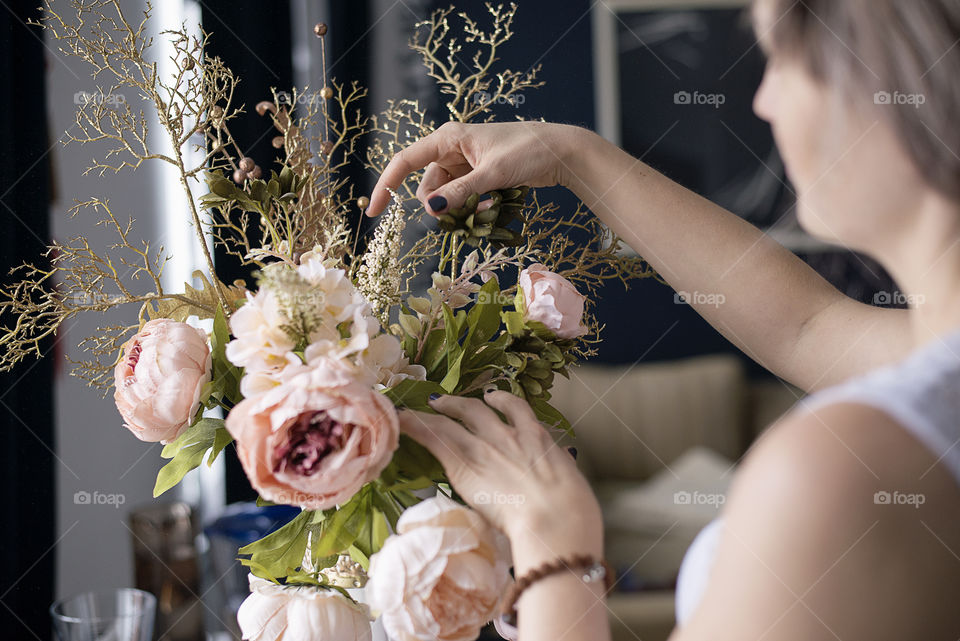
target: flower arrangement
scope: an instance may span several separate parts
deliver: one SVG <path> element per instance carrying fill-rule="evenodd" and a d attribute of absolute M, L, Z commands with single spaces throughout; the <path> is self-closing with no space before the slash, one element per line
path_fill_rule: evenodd
<path fill-rule="evenodd" d="M 366 202 L 340 174 L 352 162 L 378 173 L 401 147 L 436 128 L 415 100 L 395 100 L 380 115 L 362 115 L 363 88 L 331 79 L 317 92 L 276 93 L 256 106 L 256 113 L 271 120 L 278 157 L 269 173 L 240 150 L 230 133 L 230 122 L 247 115 L 231 101 L 237 79 L 222 61 L 203 52 L 210 34 L 192 37 L 186 29 L 166 33 L 158 46 L 144 35 L 151 9 L 137 22 L 128 21 L 116 0 L 73 0 L 68 18 L 46 3 L 41 24 L 64 53 L 88 62 L 95 76 L 110 82 L 78 107 L 76 143 L 107 144 L 108 150 L 87 171 L 120 172 L 150 161 L 167 163 L 178 171 L 206 268 L 176 293 L 162 286 L 165 250 L 129 240 L 134 221 L 123 222 L 99 197 L 76 203 L 73 215 L 88 211 L 117 235 L 115 245 L 99 251 L 82 236 L 50 246 L 48 266 L 27 263 L 17 270 L 21 280 L 0 291 L 0 371 L 40 352 L 41 342 L 78 314 L 135 306 L 135 324 L 106 327 L 82 342 L 91 357 L 75 364 L 74 373 L 113 396 L 125 425 L 138 439 L 165 443 L 154 495 L 165 493 L 191 471 L 232 445 L 261 501 L 300 506 L 300 514 L 276 532 L 238 551 L 251 573 L 251 595 L 239 611 L 245 639 L 280 639 L 306 623 L 338 639 L 368 638 L 370 611 L 345 590 L 369 582 L 369 600 L 393 639 L 468 640 L 494 615 L 509 578 L 509 559 L 502 537 L 457 498 L 435 458 L 398 429 L 397 408 L 429 410 L 430 393 L 478 396 L 491 384 L 525 398 L 544 423 L 569 432 L 570 424 L 550 403 L 552 378 L 594 353 L 600 330 L 589 298 L 605 280 L 629 281 L 655 275 L 642 259 L 621 255 L 621 241 L 582 208 L 565 215 L 523 186 L 503 186 L 482 210 L 478 193 L 411 244 L 403 239 L 407 222 L 424 215 L 408 178 L 370 239 L 361 237 L 360 222 Z M 489 28 L 450 7 L 415 25 L 411 43 L 444 96 L 452 121 L 491 120 L 491 107 L 538 85 L 537 72 L 493 71 L 499 47 L 511 37 L 516 6 L 488 6 Z M 219 280 L 208 238 L 255 272 L 256 287 Z M 169 141 L 169 151 L 150 148 L 144 110 L 155 114 Z M 176 66 L 172 77 L 163 77 L 148 53 L 160 45 Z M 411 291 L 413 277 L 429 268 L 432 284 L 424 293 Z M 110 101 L 121 90 L 135 93 L 141 100 Z M 375 141 L 361 150 L 359 141 L 368 134 Z"/>

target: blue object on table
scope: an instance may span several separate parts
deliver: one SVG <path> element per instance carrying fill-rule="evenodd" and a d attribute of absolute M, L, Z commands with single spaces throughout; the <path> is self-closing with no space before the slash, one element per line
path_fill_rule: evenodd
<path fill-rule="evenodd" d="M 258 506 L 254 503 L 235 503 L 226 507 L 222 515 L 204 529 L 205 534 L 212 539 L 215 537 L 228 539 L 235 542 L 238 547 L 246 545 L 267 535 L 283 526 L 299 514 L 301 510 L 297 507 L 284 505 Z"/>
<path fill-rule="evenodd" d="M 259 506 L 252 502 L 232 504 L 226 507 L 220 516 L 203 529 L 209 543 L 205 566 L 205 597 L 207 617 L 207 632 L 226 631 L 239 639 L 240 635 L 236 622 L 236 611 L 248 594 L 248 569 L 238 561 L 238 549 L 279 529 L 289 522 L 301 512 L 300 508 L 283 505 Z"/>

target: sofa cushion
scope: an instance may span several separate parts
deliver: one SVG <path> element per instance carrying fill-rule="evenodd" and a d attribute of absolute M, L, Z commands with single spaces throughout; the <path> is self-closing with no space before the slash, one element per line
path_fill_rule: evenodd
<path fill-rule="evenodd" d="M 731 459 L 736 459 L 742 450 L 745 418 L 745 384 L 742 365 L 736 357 L 728 355 L 715 355 L 667 362 L 629 366 L 584 365 L 570 369 L 570 378 L 556 377 L 550 402 L 569 419 L 575 430 L 579 464 L 584 473 L 593 480 L 642 480 L 665 468 L 687 449 L 699 445 L 705 446 Z"/>
<path fill-rule="evenodd" d="M 606 537 L 606 556 L 623 577 L 622 585 L 635 588 L 669 586 L 674 582 L 687 549 L 701 529 L 718 516 L 724 504 L 734 470 L 733 461 L 705 448 L 697 447 L 686 452 L 667 468 L 642 483 L 600 482 L 594 486 L 602 508 Z"/>

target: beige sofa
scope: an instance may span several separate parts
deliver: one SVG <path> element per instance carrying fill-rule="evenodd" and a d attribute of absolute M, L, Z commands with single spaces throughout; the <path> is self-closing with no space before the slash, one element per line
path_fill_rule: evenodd
<path fill-rule="evenodd" d="M 574 369 L 569 380 L 557 377 L 552 402 L 569 418 L 577 434 L 575 442 L 562 437 L 560 443 L 577 447 L 579 466 L 593 484 L 604 512 L 607 557 L 620 573 L 619 589 L 607 599 L 615 641 L 656 641 L 666 639 L 674 625 L 673 587 L 683 554 L 698 531 L 718 514 L 736 464 L 759 433 L 795 404 L 801 393 L 776 380 L 747 381 L 740 361 L 731 355 L 715 355 L 662 363 L 621 366 L 587 365 Z"/>

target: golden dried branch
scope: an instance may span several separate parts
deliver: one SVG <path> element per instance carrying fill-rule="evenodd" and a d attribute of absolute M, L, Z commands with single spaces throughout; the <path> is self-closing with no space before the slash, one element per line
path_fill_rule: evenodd
<path fill-rule="evenodd" d="M 43 342 L 56 334 L 63 323 L 84 312 L 105 312 L 121 305 L 136 304 L 140 306 L 172 301 L 214 314 L 210 301 L 194 296 L 164 291 L 161 282 L 163 267 L 169 259 L 162 247 L 152 248 L 147 241 L 137 242 L 131 238 L 133 219 L 123 222 L 114 215 L 107 201 L 94 199 L 76 203 L 69 212 L 75 216 L 83 209 L 91 209 L 98 214 L 98 224 L 109 229 L 116 237 L 106 252 L 97 252 L 84 236 L 78 236 L 65 243 L 54 243 L 45 254 L 51 266 L 43 267 L 25 263 L 11 272 L 20 279 L 0 290 L 0 371 L 6 371 L 28 356 L 40 357 Z M 84 361 L 82 378 L 97 385 L 109 383 L 107 370 L 115 363 L 115 355 L 98 352 L 93 361 Z M 101 337 L 95 336 L 85 339 L 84 344 L 102 344 Z"/>
<path fill-rule="evenodd" d="M 454 6 L 434 11 L 429 19 L 415 24 L 416 31 L 409 46 L 421 55 L 429 76 L 436 80 L 441 93 L 452 96 L 446 105 L 452 119 L 461 122 L 469 122 L 481 114 L 486 114 L 485 122 L 492 119 L 491 106 L 500 103 L 514 104 L 524 90 L 542 86 L 543 82 L 535 79 L 541 68 L 538 64 L 526 72 L 504 70 L 491 77 L 491 68 L 496 61 L 498 48 L 513 36 L 512 23 L 518 6 L 514 3 L 507 7 L 484 3 L 493 20 L 490 30 L 486 32 L 464 12 L 455 14 L 463 20 L 463 42 L 451 34 L 450 17 L 454 10 Z M 471 44 L 474 51 L 468 62 L 460 55 L 466 55 L 463 44 Z"/>
<path fill-rule="evenodd" d="M 48 0 L 44 0 L 44 16 L 36 24 L 44 28 L 63 53 L 80 59 L 90 66 L 92 79 L 109 78 L 108 89 L 98 85 L 93 93 L 79 93 L 76 121 L 79 134 L 68 134 L 68 142 L 108 144 L 102 160 L 93 159 L 86 171 L 117 172 L 126 168 L 137 169 L 145 160 L 160 160 L 176 167 L 190 210 L 192 222 L 211 278 L 217 283 L 212 259 L 207 247 L 191 186 L 192 180 L 207 164 L 208 157 L 198 166 L 188 166 L 185 157 L 186 146 L 196 134 L 202 142 L 211 123 L 207 116 L 214 108 L 224 112 L 221 101 L 229 105 L 223 117 L 230 117 L 229 103 L 236 80 L 220 61 L 203 55 L 207 35 L 200 39 L 189 36 L 185 27 L 161 34 L 169 41 L 172 53 L 165 52 L 174 67 L 172 77 L 160 77 L 158 61 L 151 59 L 153 40 L 145 34 L 153 7 L 148 3 L 140 21 L 132 23 L 125 17 L 117 0 L 70 0 L 73 16 L 66 20 Z M 168 138 L 172 150 L 169 154 L 151 150 L 148 141 L 147 119 L 143 110 L 132 105 L 133 99 L 141 106 L 150 104 Z M 223 291 L 217 284 L 220 303 L 227 310 L 228 305 Z M 221 152 L 233 139 L 221 137 L 222 147 L 213 153 Z"/>

